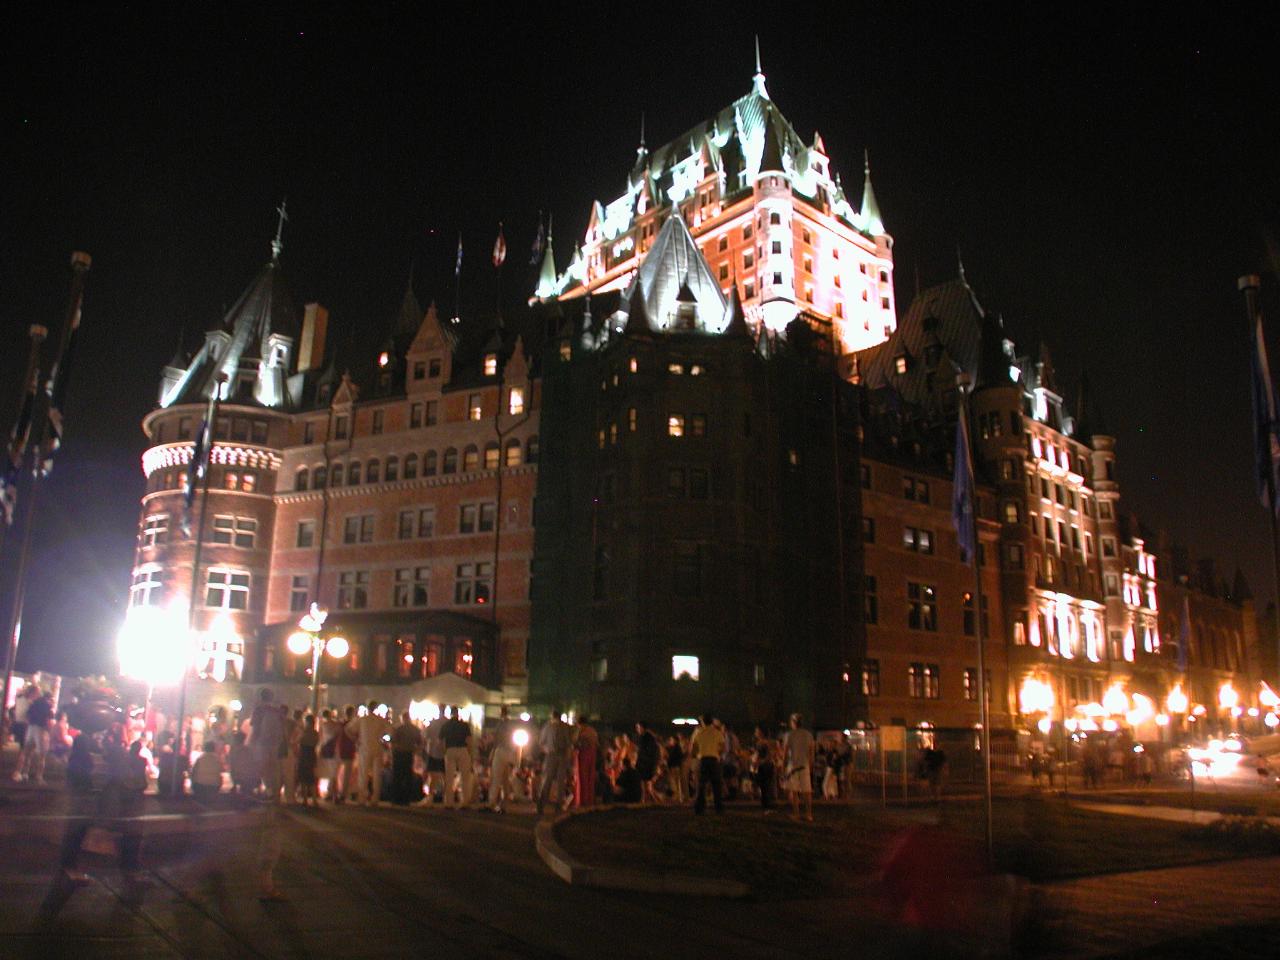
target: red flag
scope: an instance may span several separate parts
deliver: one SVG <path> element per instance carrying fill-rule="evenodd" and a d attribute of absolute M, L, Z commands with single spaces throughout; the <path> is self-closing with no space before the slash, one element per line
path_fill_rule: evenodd
<path fill-rule="evenodd" d="M 502 224 L 500 221 L 499 228 L 499 232 L 494 245 L 492 255 L 492 261 L 495 268 L 500 268 L 505 261 L 506 253 L 506 245 L 502 228 Z"/>

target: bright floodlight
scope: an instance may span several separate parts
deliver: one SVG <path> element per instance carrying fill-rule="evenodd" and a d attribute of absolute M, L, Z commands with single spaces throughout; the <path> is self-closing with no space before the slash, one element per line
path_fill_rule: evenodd
<path fill-rule="evenodd" d="M 287 647 L 290 652 L 296 655 L 302 655 L 310 651 L 312 642 L 311 636 L 307 633 L 302 631 L 296 631 L 289 636 L 287 640 Z"/>
<path fill-rule="evenodd" d="M 1239 703 L 1239 696 L 1229 681 L 1223 683 L 1220 688 L 1218 694 L 1218 699 L 1220 708 L 1225 709 L 1232 709 L 1237 707 Z"/>
<path fill-rule="evenodd" d="M 512 741 L 517 748 L 523 748 L 529 743 L 529 734 L 527 730 L 521 728 L 514 730 L 512 737 Z"/>
<path fill-rule="evenodd" d="M 154 687 L 175 685 L 180 682 L 191 661 L 191 639 L 181 612 L 153 606 L 137 606 L 130 609 L 118 636 L 117 651 L 121 674 L 143 681 Z"/>
<path fill-rule="evenodd" d="M 350 645 L 346 638 L 339 636 L 334 636 L 327 641 L 326 648 L 326 652 L 331 656 L 338 659 L 346 658 L 350 651 Z"/>

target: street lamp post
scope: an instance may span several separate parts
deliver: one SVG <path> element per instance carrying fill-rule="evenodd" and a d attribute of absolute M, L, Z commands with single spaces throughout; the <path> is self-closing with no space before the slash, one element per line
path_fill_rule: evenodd
<path fill-rule="evenodd" d="M 336 659 L 341 659 L 347 656 L 350 648 L 347 640 L 341 636 L 332 636 L 326 639 L 320 634 L 329 612 L 313 601 L 309 611 L 299 619 L 299 630 L 290 635 L 287 641 L 288 650 L 296 655 L 302 655 L 310 651 L 312 656 L 311 671 L 311 713 L 318 716 L 319 676 L 322 652 Z"/>

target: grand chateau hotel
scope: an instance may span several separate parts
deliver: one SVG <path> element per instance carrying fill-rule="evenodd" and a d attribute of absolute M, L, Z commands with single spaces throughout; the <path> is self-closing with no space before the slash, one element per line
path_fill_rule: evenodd
<path fill-rule="evenodd" d="M 142 423 L 149 442 L 130 607 L 186 608 L 192 594 L 207 700 L 230 700 L 223 683 L 295 685 L 300 703 L 312 660 L 289 653 L 285 640 L 313 601 L 330 610 L 326 631 L 350 640 L 348 657 L 322 660 L 323 703 L 379 697 L 398 708 L 438 695 L 443 679 L 484 707 L 566 708 L 614 722 L 640 718 L 666 723 L 709 710 L 737 724 L 775 720 L 798 708 L 827 728 L 862 723 L 971 727 L 978 719 L 977 635 L 985 637 L 994 726 L 1001 728 L 1211 722 L 1229 707 L 1228 686 L 1248 708 L 1257 677 L 1255 612 L 1241 577 L 1231 585 L 1125 516 L 1115 475 L 1116 447 L 1084 387 L 1059 384 L 1046 346 L 1016 345 L 961 274 L 897 309 L 892 245 L 865 167 L 859 203 L 852 203 L 818 133 L 803 140 L 778 109 L 758 71 L 749 93 L 655 151 L 641 146 L 617 199 L 592 205 L 586 234 L 561 272 L 549 244 L 527 311 L 500 321 L 444 318 L 408 294 L 392 333 L 359 383 L 341 371 L 370 359 L 335 356 L 324 306 L 295 307 L 282 278 L 281 246 L 193 357 L 180 354 L 163 370 L 158 404 Z M 958 549 L 950 512 L 958 373 L 974 378 L 971 431 L 979 480 L 980 598 Z M 198 570 L 183 494 L 194 437 L 221 374 L 225 374 Z"/>

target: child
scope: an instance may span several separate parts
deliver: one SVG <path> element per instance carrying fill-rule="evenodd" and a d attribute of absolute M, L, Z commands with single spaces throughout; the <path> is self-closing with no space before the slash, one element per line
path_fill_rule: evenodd
<path fill-rule="evenodd" d="M 212 741 L 206 741 L 203 746 L 201 755 L 194 763 L 191 774 L 192 790 L 198 802 L 207 803 L 220 792 L 223 766 L 215 745 Z"/>

